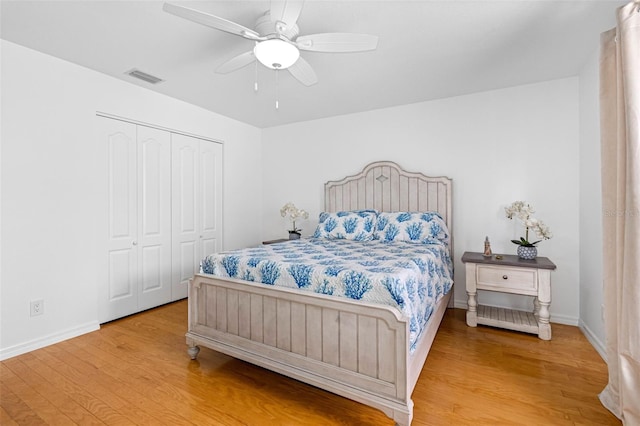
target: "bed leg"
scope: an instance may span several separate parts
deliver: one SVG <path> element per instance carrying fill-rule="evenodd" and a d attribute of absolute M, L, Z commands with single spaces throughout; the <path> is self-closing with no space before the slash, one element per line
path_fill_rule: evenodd
<path fill-rule="evenodd" d="M 406 417 L 402 419 L 394 419 L 395 421 L 395 426 L 410 426 L 411 424 L 411 417 Z"/>
<path fill-rule="evenodd" d="M 200 349 L 198 346 L 194 345 L 195 346 L 190 346 L 187 350 L 188 354 L 192 360 L 196 360 L 198 354 L 200 350 Z"/>
<path fill-rule="evenodd" d="M 406 410 L 393 410 L 390 415 L 385 413 L 394 420 L 396 426 L 410 426 L 412 422 L 413 414 L 413 401 L 409 400 L 407 405 Z"/>

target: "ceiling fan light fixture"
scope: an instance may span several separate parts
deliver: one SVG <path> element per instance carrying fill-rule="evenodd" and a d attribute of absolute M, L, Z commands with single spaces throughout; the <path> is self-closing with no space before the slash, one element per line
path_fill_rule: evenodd
<path fill-rule="evenodd" d="M 259 62 L 271 69 L 285 69 L 293 65 L 298 60 L 300 53 L 297 47 L 286 41 L 279 39 L 270 39 L 257 43 L 254 49 L 254 53 Z"/>

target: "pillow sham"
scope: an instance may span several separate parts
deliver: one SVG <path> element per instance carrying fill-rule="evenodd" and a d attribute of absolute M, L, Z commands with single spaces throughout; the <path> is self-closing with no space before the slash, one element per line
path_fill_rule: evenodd
<path fill-rule="evenodd" d="M 449 243 L 449 231 L 442 217 L 436 212 L 380 212 L 378 216 L 374 234 L 374 239 L 391 242 L 392 241 L 403 241 L 415 243 L 423 243 L 427 244 L 436 242 Z"/>
<path fill-rule="evenodd" d="M 377 213 L 375 210 L 360 210 L 358 211 L 342 211 L 333 213 L 323 212 L 319 214 L 319 222 L 313 237 L 315 238 L 338 239 L 343 239 L 359 241 L 369 241 L 373 239 L 373 234 L 375 226 Z"/>

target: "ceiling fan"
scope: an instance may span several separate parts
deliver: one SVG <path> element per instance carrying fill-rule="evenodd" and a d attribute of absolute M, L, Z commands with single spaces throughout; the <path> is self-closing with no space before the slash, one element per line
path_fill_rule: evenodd
<path fill-rule="evenodd" d="M 271 0 L 270 9 L 257 19 L 254 30 L 217 16 L 171 3 L 164 3 L 163 10 L 177 16 L 209 27 L 236 35 L 255 42 L 253 49 L 232 58 L 217 68 L 215 72 L 224 74 L 234 71 L 257 61 L 268 68 L 276 70 L 288 69 L 292 76 L 308 87 L 317 83 L 318 79 L 310 64 L 300 56 L 300 50 L 306 51 L 332 53 L 357 52 L 376 50 L 378 37 L 366 34 L 344 33 L 324 33 L 300 36 L 297 21 L 303 6 L 304 0 Z"/>

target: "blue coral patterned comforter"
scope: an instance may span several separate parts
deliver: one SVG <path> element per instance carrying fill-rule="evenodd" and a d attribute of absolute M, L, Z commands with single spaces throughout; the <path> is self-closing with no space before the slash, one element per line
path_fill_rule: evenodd
<path fill-rule="evenodd" d="M 448 248 L 444 243 L 418 244 L 407 242 L 357 241 L 337 239 L 310 238 L 258 247 L 225 252 L 209 255 L 202 261 L 201 272 L 222 277 L 227 277 L 304 290 L 396 307 L 407 317 L 410 325 L 410 349 L 412 353 L 416 343 L 432 313 L 436 302 L 453 287 L 453 268 Z"/>

